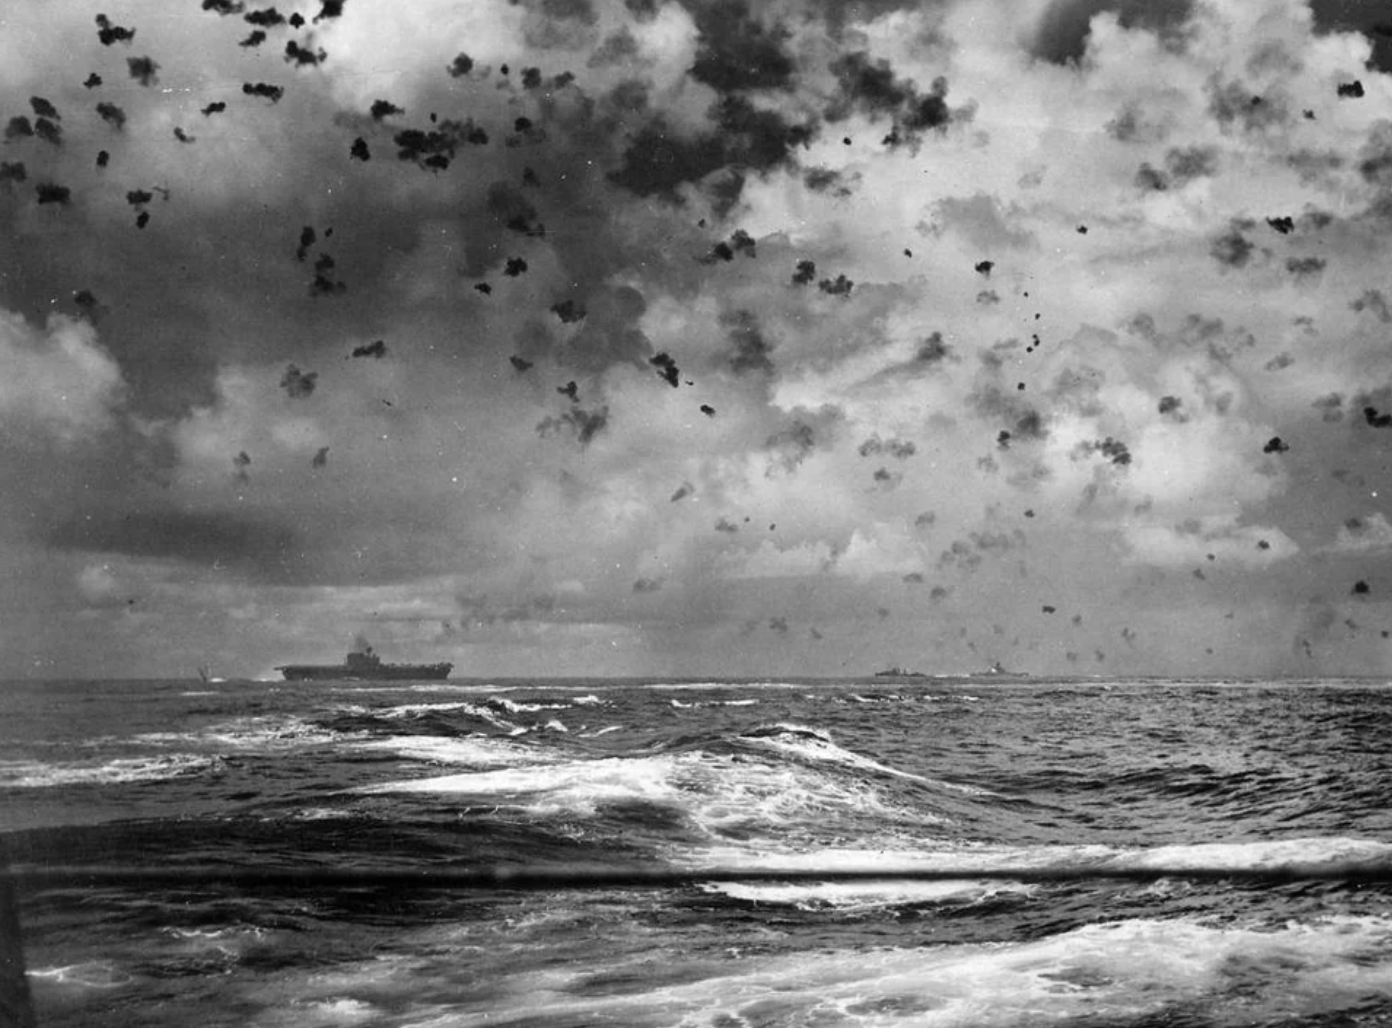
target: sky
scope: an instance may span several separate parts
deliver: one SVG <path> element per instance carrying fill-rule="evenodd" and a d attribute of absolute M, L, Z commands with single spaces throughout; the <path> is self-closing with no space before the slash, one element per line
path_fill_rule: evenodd
<path fill-rule="evenodd" d="M 894 665 L 934 674 L 1004 668 L 1044 675 L 1299 675 L 1392 674 L 1392 230 L 1392 22 L 1373 4 L 1291 0 L 411 0 L 322 0 L 269 7 L 227 0 L 60 2 L 0 9 L 0 678 L 272 675 L 283 662 L 336 662 L 362 636 L 388 661 L 452 661 L 457 676 L 854 676 Z"/>

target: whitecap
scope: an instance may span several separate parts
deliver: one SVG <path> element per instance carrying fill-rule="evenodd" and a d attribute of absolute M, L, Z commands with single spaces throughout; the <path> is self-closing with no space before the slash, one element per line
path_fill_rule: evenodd
<path fill-rule="evenodd" d="M 821 730 L 797 724 L 779 723 L 771 727 L 766 726 L 744 733 L 739 737 L 745 742 L 782 751 L 805 760 L 822 761 L 917 781 L 939 788 L 973 796 L 1000 797 L 998 793 L 979 787 L 936 779 L 897 769 L 839 746 L 833 742 L 829 734 Z"/>
<path fill-rule="evenodd" d="M 338 708 L 349 713 L 364 714 L 388 720 L 416 718 L 424 714 L 441 713 L 460 713 L 477 718 L 511 734 L 521 734 L 525 729 L 499 715 L 489 705 L 496 701 L 489 700 L 485 705 L 464 701 L 417 703 L 374 708 L 353 705 Z"/>
<path fill-rule="evenodd" d="M 316 1018 L 323 1019 L 324 1023 L 335 1025 L 360 1023 L 378 1018 L 382 1012 L 372 1004 L 350 997 L 336 997 L 307 1004 L 304 1013 L 312 1019 Z"/>
<path fill-rule="evenodd" d="M 741 682 L 719 681 L 701 681 L 699 682 L 657 682 L 649 683 L 643 687 L 650 690 L 713 690 L 750 689 L 806 689 L 806 683 L 797 683 L 777 681 L 757 681 Z"/>
<path fill-rule="evenodd" d="M 1296 868 L 1317 873 L 1323 868 L 1335 873 L 1349 864 L 1385 866 L 1392 862 L 1392 843 L 1345 837 L 1310 837 L 1285 840 L 1219 843 L 1139 848 L 1087 845 L 1003 846 L 988 844 L 934 845 L 929 839 L 919 846 L 799 848 L 776 842 L 713 846 L 690 850 L 674 858 L 683 866 L 695 870 L 721 868 L 791 871 L 804 875 L 814 872 L 910 875 L 916 870 L 935 874 L 960 872 L 964 880 L 979 872 L 997 875 L 1018 869 L 1029 874 L 1042 872 L 1085 881 L 1094 871 L 1101 878 L 1114 871 L 1171 872 L 1181 878 L 1186 871 L 1243 873 Z"/>
<path fill-rule="evenodd" d="M 686 702 L 673 698 L 668 701 L 673 708 L 680 709 L 691 709 L 715 707 L 741 707 L 757 705 L 760 701 L 758 699 L 750 698 L 723 700 L 698 700 Z"/>
<path fill-rule="evenodd" d="M 931 781 L 923 776 L 893 768 L 843 748 L 834 743 L 828 734 L 820 730 L 796 724 L 778 723 L 773 730 L 759 729 L 744 733 L 739 737 L 744 742 L 775 749 L 805 759 L 834 763 L 923 782 Z"/>
<path fill-rule="evenodd" d="M 712 836 L 754 828 L 784 836 L 824 822 L 829 814 L 866 816 L 890 819 L 911 818 L 920 825 L 936 819 L 919 811 L 911 812 L 886 803 L 872 784 L 842 781 L 806 767 L 784 763 L 770 764 L 730 755 L 718 756 L 698 751 L 637 757 L 610 757 L 585 760 L 564 759 L 546 763 L 384 783 L 359 788 L 358 792 L 455 794 L 472 801 L 504 805 L 544 815 L 564 814 L 591 816 L 602 804 L 635 801 L 657 804 L 684 811 L 694 827 Z"/>
<path fill-rule="evenodd" d="M 570 708 L 571 704 L 567 703 L 556 703 L 524 702 L 511 700 L 503 697 L 487 701 L 493 705 L 499 706 L 511 713 L 536 712 L 547 710 L 558 710 Z"/>
<path fill-rule="evenodd" d="M 313 807 L 299 810 L 292 815 L 295 820 L 304 821 L 318 821 L 344 819 L 356 816 L 351 811 L 333 808 L 321 807 Z"/>
<path fill-rule="evenodd" d="M 478 709 L 475 705 L 466 701 L 402 704 L 386 707 L 369 707 L 361 705 L 344 705 L 337 708 L 348 713 L 369 715 L 388 719 L 398 719 L 418 716 L 422 714 L 438 712 L 474 711 Z"/>
<path fill-rule="evenodd" d="M 134 736 L 131 741 L 145 745 L 169 746 L 189 744 L 242 752 L 260 752 L 273 753 L 302 748 L 331 745 L 347 738 L 344 734 L 323 727 L 300 717 L 273 715 L 241 717 L 214 724 L 193 732 L 149 732 Z"/>
<path fill-rule="evenodd" d="M 1028 942 L 836 950 L 768 957 L 746 957 L 727 972 L 641 994 L 584 995 L 587 980 L 610 972 L 606 965 L 519 973 L 505 984 L 532 1023 L 575 1023 L 754 1024 L 774 1028 L 822 1024 L 887 1027 L 994 1028 L 1057 1023 L 1113 1023 L 1162 1018 L 1178 1009 L 1206 1011 L 1215 1022 L 1265 1023 L 1356 1008 L 1372 999 L 1392 999 L 1392 921 L 1375 917 L 1333 917 L 1276 929 L 1206 924 L 1193 920 L 1132 920 L 1089 925 Z"/>
<path fill-rule="evenodd" d="M 584 732 L 580 733 L 580 738 L 597 738 L 613 732 L 622 730 L 624 726 L 620 725 L 610 725 L 594 731 Z"/>
<path fill-rule="evenodd" d="M 221 767 L 221 761 L 218 757 L 188 753 L 173 753 L 153 756 L 119 758 L 97 763 L 48 763 L 36 761 L 0 761 L 0 787 L 23 788 L 40 788 L 79 785 L 111 785 L 157 781 L 192 775 Z"/>
<path fill-rule="evenodd" d="M 1274 840 L 1238 841 L 1165 846 L 1146 849 L 1119 851 L 1109 863 L 1119 866 L 1149 869 L 1255 871 L 1293 866 L 1309 867 L 1336 866 L 1348 863 L 1392 863 L 1392 843 L 1360 838 L 1333 836 L 1317 836 Z"/>
<path fill-rule="evenodd" d="M 733 882 L 705 883 L 702 890 L 760 905 L 787 906 L 803 910 L 830 909 L 845 913 L 855 913 L 913 904 L 957 902 L 962 903 L 979 902 L 1005 892 L 1028 893 L 1035 891 L 1037 886 L 1020 883 L 975 880 L 923 881 L 885 879 L 867 879 L 848 882 L 825 882 L 806 884 L 774 884 Z"/>
<path fill-rule="evenodd" d="M 353 749 L 389 751 L 404 758 L 433 763 L 466 765 L 471 767 L 486 768 L 542 763 L 552 758 L 546 751 L 501 739 L 481 735 L 458 737 L 405 735 L 373 739 L 354 744 Z"/>
<path fill-rule="evenodd" d="M 130 983 L 134 978 L 128 973 L 120 970 L 110 963 L 103 960 L 62 966 L 30 969 L 27 973 L 31 978 L 42 980 L 50 980 L 56 984 L 77 986 L 89 988 L 117 988 Z"/>
<path fill-rule="evenodd" d="M 569 760 L 537 766 L 519 767 L 383 783 L 360 788 L 356 791 L 369 794 L 398 793 L 451 794 L 497 804 L 520 807 L 539 814 L 593 814 L 599 803 L 638 800 L 671 804 L 679 801 L 679 789 L 670 780 L 671 758 L 613 758 L 591 760 Z"/>

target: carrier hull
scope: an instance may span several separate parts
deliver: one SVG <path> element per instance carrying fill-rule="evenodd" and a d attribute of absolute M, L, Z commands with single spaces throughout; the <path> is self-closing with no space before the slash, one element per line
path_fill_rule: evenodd
<path fill-rule="evenodd" d="M 309 680 L 444 680 L 453 668 L 451 663 L 434 665 L 386 665 L 371 673 L 364 673 L 358 669 L 352 669 L 345 665 L 290 665 L 277 668 L 288 681 Z"/>
<path fill-rule="evenodd" d="M 428 664 L 384 664 L 369 646 L 365 651 L 349 653 L 344 664 L 337 665 L 286 665 L 275 668 L 289 681 L 322 680 L 445 680 L 454 666 L 447 662 Z"/>

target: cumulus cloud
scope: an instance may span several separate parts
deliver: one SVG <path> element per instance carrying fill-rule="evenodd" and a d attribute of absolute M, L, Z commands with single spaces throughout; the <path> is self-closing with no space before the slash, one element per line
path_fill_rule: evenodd
<path fill-rule="evenodd" d="M 1268 526 L 1238 525 L 1235 519 L 1220 515 L 1168 525 L 1154 524 L 1138 525 L 1127 533 L 1132 558 L 1159 566 L 1192 566 L 1212 562 L 1251 568 L 1268 566 L 1277 561 L 1292 558 L 1300 549 L 1281 529 Z"/>
<path fill-rule="evenodd" d="M 946 627 L 925 644 L 946 665 L 979 664 L 990 624 L 1036 624 L 1042 604 L 1089 613 L 1062 649 L 1024 627 L 1019 645 L 991 634 L 1006 665 L 1201 663 L 1181 640 L 1203 604 L 1251 593 L 1298 622 L 1310 584 L 1347 596 L 1318 555 L 1382 546 L 1374 513 L 1348 527 L 1391 442 L 1384 299 L 1392 146 L 1373 43 L 1300 3 L 834 4 L 422 1 L 382 19 L 355 3 L 306 7 L 293 46 L 275 38 L 290 14 L 226 4 L 163 13 L 17 12 L 0 72 L 10 89 L 0 213 L 15 253 L 0 287 L 5 316 L 0 407 L 9 451 L 72 453 L 44 483 L 43 511 L 71 510 L 41 542 L 74 562 L 59 590 L 72 603 L 78 574 L 126 556 L 178 568 L 186 607 L 156 612 L 171 639 L 198 628 L 219 583 L 235 575 L 248 611 L 267 609 L 259 588 L 274 582 L 285 618 L 247 615 L 256 653 L 303 643 L 391 591 L 395 610 L 420 597 L 418 645 L 448 655 L 466 632 L 490 671 L 537 669 L 541 653 L 606 670 L 695 666 L 710 655 L 753 669 L 785 635 L 906 643 L 931 616 Z M 81 502 L 83 441 L 99 443 L 129 480 L 102 482 L 103 511 Z M 1275 616 L 1244 626 L 1249 663 L 1269 649 Z M 1174 631 L 1146 631 L 1130 616 L 1145 607 Z"/>
<path fill-rule="evenodd" d="M 17 314 L 0 310 L 0 353 L 7 372 L 0 379 L 0 414 L 12 439 L 50 438 L 67 445 L 93 437 L 110 428 L 125 387 L 118 364 L 100 344 L 93 324 L 54 314 L 41 329 L 30 324 Z"/>

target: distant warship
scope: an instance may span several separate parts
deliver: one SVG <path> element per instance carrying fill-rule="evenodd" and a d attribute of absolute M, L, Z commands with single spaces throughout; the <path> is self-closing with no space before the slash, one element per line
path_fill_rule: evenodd
<path fill-rule="evenodd" d="M 1007 670 L 1000 661 L 995 661 L 988 670 L 968 673 L 970 677 L 977 678 L 1029 678 L 1029 674 L 1025 672 L 1015 672 Z"/>
<path fill-rule="evenodd" d="M 896 665 L 885 669 L 874 672 L 874 677 L 915 678 L 924 678 L 929 677 L 924 673 L 912 670 L 905 669 Z"/>
<path fill-rule="evenodd" d="M 384 664 L 369 645 L 360 650 L 348 653 L 342 665 L 286 665 L 275 668 L 288 680 L 442 680 L 448 677 L 453 665 L 447 662 L 431 664 Z"/>

